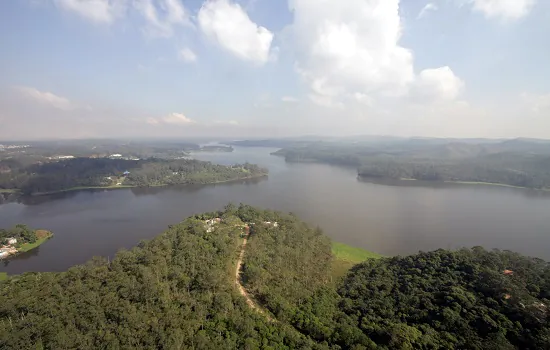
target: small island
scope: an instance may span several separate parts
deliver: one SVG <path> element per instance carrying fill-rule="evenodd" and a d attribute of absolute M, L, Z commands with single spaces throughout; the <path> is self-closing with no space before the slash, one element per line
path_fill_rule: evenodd
<path fill-rule="evenodd" d="M 52 232 L 44 230 L 34 230 L 23 224 L 18 224 L 10 229 L 0 229 L 0 260 L 9 258 L 23 252 L 29 251 L 41 245 L 53 236 Z"/>

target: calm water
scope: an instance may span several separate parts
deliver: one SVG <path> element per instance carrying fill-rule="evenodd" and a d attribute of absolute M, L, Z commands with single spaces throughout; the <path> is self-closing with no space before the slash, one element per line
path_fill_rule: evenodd
<path fill-rule="evenodd" d="M 130 248 L 143 239 L 153 238 L 171 224 L 177 223 L 191 214 L 220 209 L 229 202 L 242 202 L 267 208 L 294 212 L 307 222 L 319 226 L 333 239 L 387 255 L 406 254 L 442 248 L 469 247 L 479 245 L 489 248 L 508 249 L 550 260 L 550 195 L 526 190 L 488 186 L 438 185 L 409 182 L 376 184 L 357 180 L 356 170 L 320 164 L 300 164 L 286 163 L 282 158 L 268 155 L 275 149 L 257 148 L 236 148 L 234 153 L 200 154 L 197 158 L 225 164 L 248 161 L 270 168 L 270 178 L 219 185 L 141 189 L 123 189 L 114 191 L 80 192 L 38 199 L 26 204 L 12 203 L 0 205 L 0 227 L 7 227 L 19 223 L 26 223 L 32 227 L 49 229 L 55 233 L 55 237 L 34 251 L 24 254 L 0 266 L 0 270 L 13 274 L 28 271 L 60 271 L 85 262 L 95 255 L 112 256 L 122 247 Z"/>

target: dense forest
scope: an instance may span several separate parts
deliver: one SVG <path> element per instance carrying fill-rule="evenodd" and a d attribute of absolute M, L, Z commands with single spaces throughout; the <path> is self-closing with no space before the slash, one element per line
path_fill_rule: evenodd
<path fill-rule="evenodd" d="M 10 170 L 0 173 L 0 189 L 7 190 L 17 190 L 27 195 L 31 194 L 52 192 L 74 188 L 83 187 L 136 186 L 154 186 L 178 184 L 203 184 L 248 178 L 267 174 L 267 170 L 252 164 L 246 164 L 231 166 L 216 165 L 209 162 L 187 159 L 170 160 L 153 158 L 142 160 L 132 160 L 101 158 L 76 158 L 61 161 L 26 165 L 22 165 L 12 160 L 0 161 L 0 165 Z"/>
<path fill-rule="evenodd" d="M 510 140 L 498 142 L 482 141 L 447 141 L 439 139 L 413 140 L 391 140 L 372 142 L 317 142 L 302 146 L 296 146 L 279 150 L 273 154 L 284 156 L 287 161 L 302 162 L 324 162 L 332 164 L 357 167 L 359 176 L 376 178 L 411 179 L 430 181 L 479 182 L 503 184 L 539 189 L 550 188 L 550 142 L 535 140 Z"/>
<path fill-rule="evenodd" d="M 223 211 L 196 215 L 168 228 L 163 234 L 132 249 L 119 252 L 113 260 L 99 258 L 61 273 L 28 273 L 0 282 L 0 349 L 131 348 L 164 349 L 493 349 L 550 349 L 550 266 L 546 262 L 505 251 L 487 251 L 479 247 L 454 251 L 441 250 L 409 256 L 368 260 L 352 268 L 343 279 L 331 279 L 330 241 L 320 230 L 309 227 L 293 215 L 257 209 L 246 205 L 228 205 Z M 247 224 L 251 230 L 242 273 L 242 282 L 250 294 L 265 311 L 261 313 L 248 305 L 235 286 L 235 268 Z M 220 218 L 213 231 L 204 220 Z"/>

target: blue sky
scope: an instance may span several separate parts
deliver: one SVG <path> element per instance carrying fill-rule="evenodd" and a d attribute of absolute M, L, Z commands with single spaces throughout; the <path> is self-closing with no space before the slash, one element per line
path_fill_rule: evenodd
<path fill-rule="evenodd" d="M 299 0 L 278 1 L 260 0 L 13 0 L 0 3 L 0 139 L 104 137 L 170 137 L 207 136 L 256 137 L 319 134 L 329 135 L 380 134 L 407 136 L 474 137 L 531 137 L 550 138 L 550 44 L 550 2 L 539 0 Z"/>

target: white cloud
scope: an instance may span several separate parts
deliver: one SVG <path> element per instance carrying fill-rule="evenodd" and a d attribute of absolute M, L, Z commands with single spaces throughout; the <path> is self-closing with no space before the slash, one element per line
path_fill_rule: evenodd
<path fill-rule="evenodd" d="M 159 123 L 159 121 L 157 119 L 153 118 L 147 118 L 146 121 L 147 124 L 154 125 L 158 125 Z"/>
<path fill-rule="evenodd" d="M 53 0 L 56 6 L 65 10 L 74 12 L 83 17 L 93 22 L 102 23 L 111 23 L 125 12 L 127 5 L 126 0 Z"/>
<path fill-rule="evenodd" d="M 197 61 L 197 56 L 191 49 L 187 48 L 184 48 L 180 50 L 178 54 L 178 57 L 181 61 L 189 63 L 192 63 Z"/>
<path fill-rule="evenodd" d="M 527 93 L 523 92 L 520 96 L 523 103 L 528 107 L 530 111 L 536 114 L 540 114 L 542 112 L 550 112 L 550 93 L 546 94 L 537 94 Z"/>
<path fill-rule="evenodd" d="M 188 125 L 196 123 L 195 121 L 187 117 L 182 113 L 170 113 L 170 114 L 164 117 L 163 117 L 161 121 L 165 123 L 170 124 Z"/>
<path fill-rule="evenodd" d="M 321 6 L 317 0 L 290 0 L 290 8 L 294 13 L 294 23 L 290 29 L 297 55 L 297 69 L 309 84 L 313 92 L 312 100 L 326 104 L 334 104 L 332 100 L 345 97 L 352 98 L 357 93 L 369 96 L 379 94 L 387 96 L 403 95 L 414 78 L 412 52 L 398 44 L 401 34 L 401 24 L 398 10 L 399 0 L 325 0 Z"/>
<path fill-rule="evenodd" d="M 292 96 L 283 96 L 281 100 L 284 102 L 293 103 L 300 101 L 296 98 Z"/>
<path fill-rule="evenodd" d="M 421 19 L 431 11 L 437 11 L 438 8 L 436 4 L 434 3 L 428 3 L 422 8 L 417 17 L 417 19 Z"/>
<path fill-rule="evenodd" d="M 531 11 L 537 0 L 468 0 L 472 3 L 474 11 L 483 13 L 488 18 L 499 18 L 503 20 L 517 20 L 527 15 Z"/>
<path fill-rule="evenodd" d="M 209 38 L 239 58 L 261 64 L 263 64 L 270 59 L 270 50 L 272 41 L 274 35 L 267 28 L 258 25 L 251 20 L 243 8 L 238 4 L 232 3 L 228 0 L 207 0 L 202 6 L 198 15 L 198 23 L 203 33 Z"/>
<path fill-rule="evenodd" d="M 449 66 L 432 69 L 426 69 L 421 71 L 417 79 L 414 84 L 412 91 L 414 97 L 419 98 L 428 98 L 431 100 L 453 100 L 457 98 L 464 88 L 464 82 L 454 74 L 454 73 Z"/>
<path fill-rule="evenodd" d="M 189 15 L 179 0 L 160 0 L 156 1 L 152 0 L 135 0 L 134 5 L 137 10 L 142 14 L 148 24 L 144 29 L 145 34 L 152 37 L 171 37 L 174 33 L 174 26 L 179 25 L 192 25 L 189 19 Z"/>
<path fill-rule="evenodd" d="M 67 111 L 72 110 L 79 108 L 79 106 L 73 103 L 68 99 L 64 97 L 58 96 L 50 92 L 43 92 L 31 87 L 17 87 L 16 90 L 20 92 L 23 96 L 32 100 L 32 101 L 58 109 Z M 91 109 L 89 106 L 85 109 Z"/>

